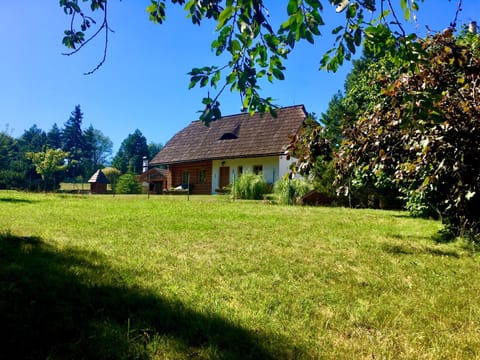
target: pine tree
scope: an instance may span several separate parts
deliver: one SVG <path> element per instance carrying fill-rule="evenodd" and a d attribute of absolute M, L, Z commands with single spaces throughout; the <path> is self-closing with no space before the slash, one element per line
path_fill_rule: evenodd
<path fill-rule="evenodd" d="M 69 165 L 68 172 L 68 176 L 71 177 L 84 176 L 81 162 L 83 157 L 86 146 L 83 132 L 81 127 L 83 119 L 83 114 L 79 105 L 78 104 L 72 112 L 70 117 L 64 125 L 64 128 L 62 134 L 62 149 L 70 154 L 68 159 Z"/>
<path fill-rule="evenodd" d="M 48 131 L 47 136 L 47 146 L 50 148 L 54 149 L 58 149 L 62 148 L 62 133 L 56 123 L 54 123 L 51 129 Z"/>

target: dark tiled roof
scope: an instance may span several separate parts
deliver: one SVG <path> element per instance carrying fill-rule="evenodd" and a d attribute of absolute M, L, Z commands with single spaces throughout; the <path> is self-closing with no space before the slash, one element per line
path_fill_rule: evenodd
<path fill-rule="evenodd" d="M 88 183 L 103 183 L 108 184 L 109 182 L 108 180 L 102 171 L 100 169 L 96 171 L 88 181 Z"/>
<path fill-rule="evenodd" d="M 219 120 L 211 122 L 209 128 L 199 121 L 193 122 L 175 135 L 151 161 L 150 164 L 166 164 L 227 158 L 256 157 L 283 154 L 285 146 L 289 143 L 289 136 L 295 134 L 301 126 L 306 116 L 304 105 L 299 105 L 278 109 L 276 119 L 267 113 L 250 115 L 245 113 L 223 117 Z"/>

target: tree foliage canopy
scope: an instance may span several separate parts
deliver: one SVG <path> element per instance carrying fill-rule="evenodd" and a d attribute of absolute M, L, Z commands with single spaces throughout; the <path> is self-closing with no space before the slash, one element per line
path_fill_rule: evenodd
<path fill-rule="evenodd" d="M 395 58 L 388 54 L 378 59 L 363 59 L 347 81 L 346 94 L 340 103 L 345 111 L 342 117 L 343 140 L 338 151 L 334 153 L 338 177 L 337 184 L 349 192 L 354 186 L 371 186 L 377 189 L 399 189 L 406 199 L 409 210 L 432 209 L 440 216 L 445 225 L 445 234 L 449 236 L 465 235 L 477 240 L 480 233 L 480 167 L 478 163 L 480 156 L 480 105 L 479 98 L 480 70 L 479 53 L 480 35 L 465 32 L 456 38 L 450 29 L 441 33 L 416 41 L 415 61 L 399 65 Z M 299 151 L 298 171 L 309 172 L 315 159 L 332 153 L 326 129 L 319 126 L 292 141 L 290 152 Z"/>
<path fill-rule="evenodd" d="M 475 234 L 480 233 L 480 167 L 477 162 L 480 157 L 480 104 L 479 100 L 480 62 L 478 55 L 478 36 L 469 44 L 464 38 L 456 39 L 450 30 L 418 42 L 422 51 L 418 52 L 415 72 L 409 72 L 405 69 L 393 70 L 385 66 L 376 70 L 376 81 L 382 84 L 383 89 L 373 108 L 361 114 L 357 122 L 346 130 L 346 139 L 338 156 L 338 166 L 341 174 L 362 179 L 371 178 L 378 183 L 385 181 L 396 182 L 407 196 L 423 199 L 439 213 L 452 236 L 468 232 Z"/>
<path fill-rule="evenodd" d="M 149 155 L 149 148 L 145 137 L 139 129 L 135 129 L 134 133 L 128 135 L 126 139 L 122 143 L 116 155 L 112 161 L 112 166 L 124 173 L 128 171 L 139 174 L 142 172 L 143 161 L 143 157 Z"/>
<path fill-rule="evenodd" d="M 68 164 L 65 164 L 65 159 L 67 159 L 70 153 L 65 152 L 60 149 L 46 149 L 45 151 L 37 152 L 30 152 L 26 153 L 26 157 L 32 161 L 38 174 L 41 176 L 44 181 L 44 188 L 45 190 L 54 188 L 54 177 L 57 172 L 64 171 L 68 168 Z"/>
<path fill-rule="evenodd" d="M 0 188 L 9 188 L 36 190 L 47 187 L 49 191 L 54 189 L 50 177 L 42 178 L 29 157 L 27 157 L 26 153 L 46 153 L 47 149 L 61 150 L 68 154 L 67 159 L 69 166 L 66 172 L 59 172 L 55 175 L 56 185 L 67 177 L 80 177 L 87 179 L 98 169 L 103 167 L 109 160 L 113 145 L 111 140 L 100 131 L 96 129 L 91 125 L 85 130 L 82 129 L 83 114 L 78 104 L 65 124 L 63 128 L 59 128 L 55 123 L 47 133 L 34 124 L 16 140 L 8 134 L 8 129 L 0 133 Z"/>
<path fill-rule="evenodd" d="M 344 24 L 333 29 L 332 33 L 336 38 L 334 46 L 319 59 L 322 68 L 335 71 L 347 60 L 351 59 L 364 40 L 372 50 L 386 52 L 395 52 L 405 58 L 409 57 L 410 45 L 415 36 L 407 34 L 399 18 L 411 19 L 418 8 L 418 3 L 424 1 L 390 0 L 323 0 L 285 0 L 285 16 L 271 21 L 268 0 L 151 0 L 146 9 L 150 20 L 160 25 L 167 20 L 168 5 L 183 7 L 188 17 L 193 24 L 199 25 L 206 21 L 213 21 L 216 26 L 216 36 L 210 45 L 216 56 L 225 55 L 226 61 L 222 65 L 194 67 L 190 72 L 190 87 L 207 87 L 216 95 L 204 97 L 202 101 L 204 107 L 200 119 L 206 123 L 221 116 L 219 99 L 225 88 L 240 93 L 243 110 L 252 113 L 257 111 L 274 113 L 276 107 L 272 98 L 261 96 L 261 81 L 272 82 L 285 79 L 285 61 L 298 43 L 305 41 L 312 44 L 321 36 L 321 29 L 324 24 L 323 12 L 325 6 L 334 6 L 340 19 L 343 18 Z M 103 64 L 106 58 L 109 32 L 108 0 L 60 0 L 60 5 L 70 18 L 70 26 L 65 32 L 63 43 L 74 54 L 96 37 L 103 34 L 105 47 L 103 57 L 93 72 Z M 96 22 L 92 19 L 96 13 L 102 13 L 102 20 Z M 379 16 L 372 17 L 371 12 Z M 400 48 L 400 44 L 408 45 Z M 280 24 L 277 28 L 274 24 Z"/>

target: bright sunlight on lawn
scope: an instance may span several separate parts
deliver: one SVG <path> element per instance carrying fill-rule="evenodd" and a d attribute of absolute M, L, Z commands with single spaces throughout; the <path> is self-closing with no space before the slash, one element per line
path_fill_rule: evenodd
<path fill-rule="evenodd" d="M 278 206 L 249 201 L 232 201 L 224 196 L 178 197 L 50 195 L 0 192 L 0 317 L 2 325 L 2 352 L 11 358 L 180 359 L 184 358 L 333 359 L 470 359 L 480 357 L 479 256 L 462 243 L 436 244 L 431 237 L 441 228 L 438 222 L 410 218 L 403 212 Z"/>

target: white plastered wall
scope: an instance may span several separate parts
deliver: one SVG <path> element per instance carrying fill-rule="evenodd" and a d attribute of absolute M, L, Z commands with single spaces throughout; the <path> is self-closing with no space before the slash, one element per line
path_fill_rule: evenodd
<path fill-rule="evenodd" d="M 298 159 L 291 157 L 288 161 L 286 156 L 280 156 L 279 159 L 279 171 L 280 177 L 282 177 L 286 174 L 290 172 L 290 165 L 295 162 Z"/>
<path fill-rule="evenodd" d="M 216 194 L 215 190 L 219 188 L 219 170 L 221 166 L 230 167 L 230 184 L 239 174 L 238 172 L 240 165 L 243 169 L 243 173 L 253 173 L 254 166 L 262 166 L 263 170 L 262 172 L 265 179 L 268 183 L 274 183 L 285 174 L 285 168 L 288 172 L 288 165 L 280 165 L 287 160 L 281 160 L 283 157 L 273 156 L 271 157 L 242 158 L 218 160 L 214 160 L 212 164 L 212 194 Z"/>

